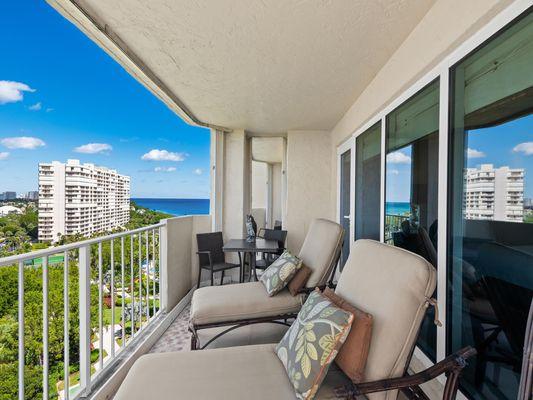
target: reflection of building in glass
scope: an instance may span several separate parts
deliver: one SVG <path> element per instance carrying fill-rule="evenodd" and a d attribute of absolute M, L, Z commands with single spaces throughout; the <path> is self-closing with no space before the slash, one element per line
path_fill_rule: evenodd
<path fill-rule="evenodd" d="M 483 164 L 478 168 L 468 168 L 466 172 L 465 182 L 466 186 L 465 195 L 465 215 L 466 219 L 493 220 L 523 222 L 523 217 L 524 169 L 512 169 L 507 166 L 496 168 L 491 164 Z"/>
<path fill-rule="evenodd" d="M 85 236 L 89 236 L 95 233 L 107 231 L 126 225 L 129 221 L 130 195 L 130 177 L 119 174 L 114 170 L 96 166 L 92 164 L 82 164 L 77 160 L 68 160 L 66 164 L 55 161 L 51 163 L 39 163 L 39 241 L 56 241 L 60 235 L 70 235 L 79 233 Z"/>

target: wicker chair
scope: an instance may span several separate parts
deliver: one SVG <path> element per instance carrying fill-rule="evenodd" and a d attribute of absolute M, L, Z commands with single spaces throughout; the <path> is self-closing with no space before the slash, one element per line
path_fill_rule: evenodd
<path fill-rule="evenodd" d="M 234 268 L 241 268 L 241 263 L 237 264 L 227 263 L 225 259 L 225 255 L 223 251 L 223 239 L 222 232 L 215 232 L 211 233 L 207 233 L 197 234 L 197 241 L 198 249 L 197 253 L 199 257 L 199 267 L 197 287 L 200 287 L 202 269 L 206 269 L 210 271 L 211 279 L 211 286 L 214 286 L 214 273 L 221 272 L 221 279 L 220 283 L 222 286 L 225 271 Z M 241 257 L 239 253 L 239 260 Z"/>

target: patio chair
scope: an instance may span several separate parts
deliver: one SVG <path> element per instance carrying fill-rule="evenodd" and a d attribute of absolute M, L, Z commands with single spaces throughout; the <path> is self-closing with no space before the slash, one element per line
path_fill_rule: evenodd
<path fill-rule="evenodd" d="M 203 349 L 212 342 L 227 333 L 241 326 L 258 323 L 270 322 L 287 325 L 286 320 L 295 316 L 299 311 L 304 300 L 304 293 L 293 297 L 286 288 L 274 296 L 269 297 L 262 282 L 251 282 L 221 286 L 200 288 L 193 293 L 191 304 L 191 315 L 189 327 L 191 334 L 191 349 L 197 349 L 199 344 L 198 330 L 227 326 L 227 329 L 219 333 L 202 346 Z M 317 219 L 312 222 L 298 256 L 312 271 L 304 291 L 310 291 L 317 287 L 324 287 L 328 282 L 328 278 L 333 276 L 335 267 L 338 261 L 343 240 L 344 230 L 339 224 L 325 219 Z"/>
<path fill-rule="evenodd" d="M 212 233 L 205 233 L 197 234 L 197 245 L 198 249 L 197 253 L 199 257 L 199 268 L 197 285 L 198 289 L 200 286 L 202 269 L 206 269 L 210 271 L 211 281 L 211 286 L 214 286 L 214 273 L 221 272 L 221 286 L 223 283 L 225 271 L 234 268 L 240 268 L 241 264 L 226 263 L 225 256 L 223 249 L 223 239 L 222 232 L 214 232 Z M 239 258 L 241 257 L 239 253 Z"/>
<path fill-rule="evenodd" d="M 429 303 L 428 298 L 436 286 L 436 271 L 426 260 L 410 252 L 370 240 L 360 240 L 354 244 L 337 286 L 336 293 L 358 308 L 363 309 L 373 315 L 374 324 L 365 373 L 365 382 L 355 385 L 333 364 L 314 399 L 330 399 L 363 398 L 367 394 L 371 400 L 395 400 L 399 390 L 415 387 L 444 373 L 448 375 L 443 396 L 444 400 L 453 400 L 456 394 L 459 374 L 466 364 L 465 360 L 476 352 L 470 348 L 461 350 L 426 370 L 411 376 L 405 375 L 416 343 L 419 329 Z M 191 352 L 150 354 L 142 356 L 133 366 L 115 396 L 115 400 L 150 398 L 167 399 L 202 399 L 225 398 L 237 400 L 242 399 L 295 399 L 295 394 L 284 367 L 275 352 L 275 344 L 262 344 Z"/>
<path fill-rule="evenodd" d="M 259 231 L 258 237 L 262 238 L 266 240 L 274 240 L 278 242 L 279 250 L 275 253 L 263 253 L 260 259 L 256 261 L 256 269 L 266 269 L 277 258 L 282 254 L 285 248 L 285 244 L 287 235 L 287 230 L 261 229 Z"/>

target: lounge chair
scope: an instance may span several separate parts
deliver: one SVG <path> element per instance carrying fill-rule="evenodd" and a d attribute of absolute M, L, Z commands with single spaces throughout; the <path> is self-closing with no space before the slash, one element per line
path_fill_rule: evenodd
<path fill-rule="evenodd" d="M 286 320 L 295 317 L 304 301 L 304 293 L 293 297 L 286 288 L 271 298 L 260 281 L 251 282 L 221 286 L 200 288 L 195 291 L 191 303 L 191 315 L 189 327 L 191 334 L 191 349 L 197 349 L 199 345 L 199 330 L 217 327 L 228 326 L 226 330 L 219 333 L 203 345 L 203 349 L 224 334 L 235 329 L 240 326 L 256 323 L 273 322 L 288 325 Z M 344 232 L 343 228 L 337 223 L 324 219 L 317 219 L 312 222 L 298 256 L 304 264 L 313 270 L 306 286 L 307 291 L 312 290 L 316 287 L 324 287 L 333 274 L 340 255 Z"/>
<path fill-rule="evenodd" d="M 374 324 L 372 338 L 365 371 L 365 382 L 354 386 L 339 369 L 333 364 L 314 399 L 355 398 L 369 393 L 370 400 L 395 400 L 399 389 L 414 387 L 447 372 L 448 376 L 443 398 L 447 400 L 454 399 L 457 391 L 458 377 L 468 358 L 476 352 L 472 348 L 463 349 L 423 372 L 410 376 L 404 376 L 417 340 L 418 332 L 436 283 L 436 271 L 426 260 L 410 252 L 370 240 L 360 240 L 354 244 L 337 286 L 336 293 L 357 307 L 373 314 Z M 243 399 L 295 399 L 295 394 L 284 367 L 274 351 L 276 344 L 264 344 L 189 352 L 153 354 L 142 356 L 133 366 L 115 396 L 115 400 L 155 398 L 162 400 L 173 399 L 208 399 L 221 398 L 238 400 Z"/>

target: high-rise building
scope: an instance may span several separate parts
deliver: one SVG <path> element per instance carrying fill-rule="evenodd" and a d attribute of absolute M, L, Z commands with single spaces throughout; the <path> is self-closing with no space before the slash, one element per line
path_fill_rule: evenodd
<path fill-rule="evenodd" d="M 524 213 L 523 209 L 524 207 L 523 199 L 524 193 L 524 169 L 513 169 L 506 166 L 496 168 L 491 164 L 483 164 L 478 168 L 468 168 L 466 173 L 465 208 L 465 215 L 467 219 L 474 219 L 522 222 Z"/>
<path fill-rule="evenodd" d="M 34 201 L 38 200 L 39 196 L 39 192 L 37 191 L 30 191 L 26 193 L 25 198 L 25 199 L 30 200 L 34 200 Z"/>
<path fill-rule="evenodd" d="M 17 193 L 15 192 L 7 191 L 0 194 L 0 200 L 15 200 L 17 197 Z"/>
<path fill-rule="evenodd" d="M 67 163 L 56 162 L 39 164 L 39 241 L 57 241 L 61 235 L 70 235 L 79 233 L 85 236 L 89 236 L 97 232 L 108 231 L 125 225 L 129 221 L 130 197 L 130 177 L 118 173 L 114 170 L 89 164 L 80 164 L 79 160 L 68 160 Z"/>

